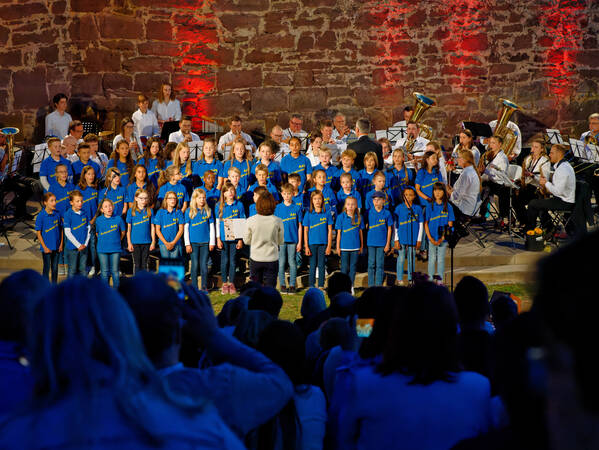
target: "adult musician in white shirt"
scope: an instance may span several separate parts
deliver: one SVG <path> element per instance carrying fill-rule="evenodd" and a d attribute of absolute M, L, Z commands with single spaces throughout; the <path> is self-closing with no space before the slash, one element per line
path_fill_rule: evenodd
<path fill-rule="evenodd" d="M 474 165 L 474 159 L 472 153 L 467 150 L 462 150 L 458 153 L 457 162 L 464 169 L 453 187 L 448 185 L 447 189 L 450 194 L 450 201 L 456 208 L 453 210 L 458 218 L 460 213 L 471 218 L 478 210 L 480 203 L 481 181 L 480 177 Z"/>
<path fill-rule="evenodd" d="M 284 156 L 290 153 L 290 149 L 288 144 L 283 141 L 283 130 L 281 126 L 276 125 L 271 129 L 270 136 L 275 145 L 273 149 L 274 154 L 273 161 L 280 163 Z"/>
<path fill-rule="evenodd" d="M 340 112 L 337 112 L 333 119 L 334 128 L 332 132 L 332 138 L 337 141 L 342 141 L 343 143 L 347 143 L 348 139 L 357 139 L 357 135 L 347 126 L 346 121 L 346 116 Z"/>
<path fill-rule="evenodd" d="M 531 154 L 526 157 L 522 164 L 522 175 L 519 181 L 520 187 L 513 199 L 513 204 L 519 224 L 525 225 L 527 218 L 526 205 L 532 200 L 538 197 L 539 181 L 541 177 L 549 178 L 550 168 L 551 165 L 545 151 L 545 143 L 543 139 L 534 139 L 531 143 Z"/>
<path fill-rule="evenodd" d="M 72 121 L 70 114 L 66 112 L 67 106 L 67 95 L 60 93 L 53 96 L 53 105 L 56 109 L 45 117 L 45 136 L 53 136 L 62 139 L 68 134 L 69 125 Z"/>
<path fill-rule="evenodd" d="M 554 166 L 555 170 L 552 181 L 548 181 L 546 177 L 541 177 L 539 182 L 540 186 L 553 196 L 548 198 L 532 200 L 528 205 L 527 219 L 527 228 L 532 229 L 536 227 L 537 217 L 540 217 L 542 226 L 546 230 L 549 228 L 551 223 L 547 211 L 573 211 L 575 203 L 576 177 L 574 170 L 564 157 L 568 150 L 568 147 L 562 144 L 556 144 L 551 147 L 549 157 L 551 162 Z"/>
<path fill-rule="evenodd" d="M 322 136 L 322 144 L 324 144 L 330 149 L 331 153 L 331 163 L 335 165 L 339 162 L 340 155 L 342 151 L 343 147 L 343 143 L 334 139 L 333 134 L 334 129 L 332 120 L 325 119 L 320 122 L 319 130 Z"/>
<path fill-rule="evenodd" d="M 160 133 L 160 130 L 156 116 L 152 111 L 148 109 L 149 101 L 145 95 L 141 94 L 138 97 L 138 105 L 139 109 L 133 113 L 132 118 L 134 125 L 134 131 L 137 137 L 145 136 L 151 137 Z"/>
<path fill-rule="evenodd" d="M 169 142 L 173 142 L 177 143 L 197 141 L 201 141 L 200 137 L 196 133 L 191 132 L 192 122 L 190 116 L 182 116 L 179 122 L 180 129 L 178 131 L 174 132 L 169 135 Z"/>
<path fill-rule="evenodd" d="M 74 120 L 69 123 L 68 134 L 63 137 L 72 137 L 76 140 L 76 144 L 82 143 L 83 141 L 82 137 L 84 131 L 82 122 L 78 120 Z"/>
<path fill-rule="evenodd" d="M 134 124 L 131 118 L 126 117 L 121 120 L 120 134 L 116 135 L 113 141 L 113 149 L 116 149 L 117 144 L 122 140 L 124 140 L 129 143 L 129 147 L 131 155 L 134 161 L 138 160 L 142 155 L 141 147 L 141 143 L 136 135 L 134 131 Z"/>
<path fill-rule="evenodd" d="M 282 141 L 287 144 L 289 144 L 289 140 L 293 137 L 299 138 L 302 144 L 301 148 L 303 152 L 307 150 L 307 132 L 302 129 L 303 123 L 303 117 L 299 114 L 295 113 L 292 114 L 290 119 L 288 128 L 283 130 L 283 137 Z"/>
<path fill-rule="evenodd" d="M 510 160 L 515 159 L 521 153 L 522 143 L 522 136 L 519 128 L 513 121 L 508 121 L 506 127 L 513 131 L 516 136 L 516 142 L 510 155 Z M 500 108 L 498 112 L 498 119 L 492 121 L 488 123 L 493 133 L 494 133 L 497 126 L 498 120 L 501 116 L 504 108 Z M 484 144 L 488 145 L 489 138 L 480 141 Z"/>
<path fill-rule="evenodd" d="M 581 142 L 586 140 L 587 136 L 592 136 L 599 142 L 599 113 L 592 113 L 588 118 L 589 130 L 583 133 L 580 138 Z"/>
<path fill-rule="evenodd" d="M 402 112 L 404 120 L 399 121 L 393 124 L 393 127 L 406 127 L 408 122 L 410 121 L 412 116 L 414 112 L 414 110 L 412 106 L 409 105 L 405 107 L 404 108 Z"/>
<path fill-rule="evenodd" d="M 423 156 L 426 150 L 426 147 L 429 142 L 429 140 L 419 135 L 420 131 L 418 123 L 411 121 L 407 123 L 406 138 L 403 140 L 398 140 L 393 149 L 399 148 L 403 148 L 406 150 L 407 158 L 406 158 L 408 167 L 414 168 L 415 170 L 419 169 L 415 165 L 414 158 Z M 410 152 L 407 152 L 406 146 L 410 140 L 414 142 Z"/>
<path fill-rule="evenodd" d="M 254 154 L 256 150 L 256 146 L 250 135 L 242 131 L 242 122 L 240 116 L 233 116 L 230 122 L 230 131 L 221 136 L 218 143 L 218 152 L 223 156 L 223 160 L 228 160 L 234 142 L 237 138 L 241 138 L 245 140 L 246 144 L 252 146 L 252 154 Z"/>
<path fill-rule="evenodd" d="M 78 143 L 77 139 L 73 135 L 68 135 L 62 140 L 61 145 L 61 152 L 62 156 L 72 163 L 76 162 L 79 159 L 76 151 Z"/>
<path fill-rule="evenodd" d="M 166 121 L 179 121 L 182 115 L 180 103 L 177 99 L 170 83 L 161 84 L 157 99 L 153 102 L 151 110 L 156 115 L 160 128 Z"/>
<path fill-rule="evenodd" d="M 488 190 L 489 194 L 485 203 L 481 210 L 481 214 L 485 214 L 488 201 L 493 195 L 497 195 L 499 199 L 499 215 L 501 220 L 508 217 L 509 211 L 509 189 L 504 184 L 504 178 L 507 174 L 509 163 L 507 156 L 501 149 L 503 139 L 499 136 L 492 136 L 489 140 L 489 147 L 484 155 L 484 161 L 481 159 L 479 167 L 484 188 Z"/>

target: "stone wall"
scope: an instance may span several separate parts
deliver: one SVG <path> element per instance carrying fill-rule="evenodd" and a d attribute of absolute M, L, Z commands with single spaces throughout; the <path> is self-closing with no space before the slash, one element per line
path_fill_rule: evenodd
<path fill-rule="evenodd" d="M 427 1 L 399 0 L 303 0 L 297 1 L 253 0 L 0 0 L 0 123 L 21 127 L 25 138 L 33 142 L 43 137 L 43 116 L 48 112 L 49 100 L 56 92 L 68 93 L 76 117 L 88 103 L 108 112 L 109 122 L 135 110 L 135 95 L 141 91 L 152 96 L 161 80 L 172 80 L 186 111 L 196 117 L 209 117 L 223 124 L 234 113 L 244 117 L 246 130 L 266 130 L 276 123 L 286 125 L 290 112 L 302 112 L 309 129 L 318 119 L 340 109 L 352 121 L 364 114 L 372 119 L 376 128 L 384 128 L 399 118 L 403 105 L 412 104 L 411 93 L 416 90 L 436 98 L 438 106 L 426 113 L 425 119 L 442 139 L 454 134 L 461 120 L 489 120 L 495 116 L 499 97 L 509 98 L 522 106 L 524 112 L 515 114 L 526 136 L 546 126 L 577 133 L 584 129 L 586 115 L 599 109 L 597 86 L 599 79 L 599 9 L 596 1 L 461 0 Z"/>

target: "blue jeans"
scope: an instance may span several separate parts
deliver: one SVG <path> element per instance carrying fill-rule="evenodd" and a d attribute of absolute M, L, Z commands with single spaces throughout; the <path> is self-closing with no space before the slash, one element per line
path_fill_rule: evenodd
<path fill-rule="evenodd" d="M 198 265 L 199 263 L 201 278 L 201 286 L 202 290 L 207 290 L 208 268 L 207 264 L 209 251 L 209 243 L 192 243 L 191 264 L 190 273 L 192 285 L 197 288 L 198 286 L 197 280 L 198 274 Z"/>
<path fill-rule="evenodd" d="M 340 271 L 343 273 L 348 274 L 351 280 L 353 285 L 355 278 L 356 272 L 356 268 L 359 254 L 359 250 L 347 251 L 341 250 L 341 266 Z"/>
<path fill-rule="evenodd" d="M 86 252 L 88 256 L 88 259 L 87 264 L 89 264 L 89 267 L 95 267 L 97 256 L 97 237 L 95 232 L 91 232 L 93 233 L 90 233 L 90 238 Z"/>
<path fill-rule="evenodd" d="M 281 288 L 285 286 L 285 268 L 287 262 L 289 265 L 289 287 L 296 287 L 297 268 L 296 261 L 296 249 L 297 243 L 285 243 L 279 247 L 279 263 L 278 273 L 280 286 Z"/>
<path fill-rule="evenodd" d="M 412 274 L 414 270 L 415 258 L 415 246 L 410 246 L 402 244 L 401 248 L 398 253 L 397 264 L 397 280 L 403 280 L 404 268 L 404 262 L 407 257 L 408 262 L 407 264 L 408 276 L 408 281 L 412 281 Z"/>
<path fill-rule="evenodd" d="M 432 282 L 434 275 L 438 275 L 443 282 L 445 267 L 445 256 L 447 247 L 447 243 L 445 240 L 438 246 L 434 245 L 429 242 L 428 267 L 428 272 L 429 278 Z M 435 272 L 435 268 L 437 269 Z"/>
<path fill-rule="evenodd" d="M 72 277 L 77 275 L 87 276 L 86 267 L 87 249 L 81 251 L 75 250 L 65 249 L 65 257 L 67 261 L 68 267 L 68 277 Z"/>
<path fill-rule="evenodd" d="M 181 252 L 181 248 L 180 241 L 177 242 L 172 250 L 168 251 L 166 247 L 162 241 L 159 241 L 159 246 L 161 258 L 168 259 L 176 259 L 181 258 L 182 253 Z"/>
<path fill-rule="evenodd" d="M 114 289 L 118 288 L 119 284 L 119 272 L 120 252 L 115 252 L 113 253 L 98 253 L 98 257 L 100 264 L 101 274 L 101 278 L 108 283 L 111 275 L 112 277 L 112 285 Z"/>
<path fill-rule="evenodd" d="M 311 253 L 309 264 L 309 286 L 314 288 L 316 280 L 316 272 L 317 266 L 319 272 L 318 287 L 324 287 L 325 275 L 325 256 L 326 244 L 317 244 L 315 245 L 308 245 Z"/>
<path fill-rule="evenodd" d="M 380 247 L 368 246 L 368 286 L 383 286 L 384 270 L 384 247 Z"/>
<path fill-rule="evenodd" d="M 237 241 L 223 241 L 223 247 L 221 251 L 221 275 L 223 283 L 229 282 L 233 283 L 235 278 L 236 265 Z"/>
<path fill-rule="evenodd" d="M 58 255 L 59 255 L 58 251 L 53 251 L 50 253 L 46 253 L 42 252 L 43 266 L 43 274 L 44 278 L 49 278 L 51 272 L 51 280 L 53 283 L 57 283 L 58 271 Z"/>

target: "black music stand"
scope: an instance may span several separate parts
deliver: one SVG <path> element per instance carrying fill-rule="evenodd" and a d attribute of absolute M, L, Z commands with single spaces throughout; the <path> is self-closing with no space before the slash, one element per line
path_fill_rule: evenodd
<path fill-rule="evenodd" d="M 168 142 L 170 134 L 179 130 L 180 129 L 178 121 L 167 121 L 169 122 L 164 122 L 161 133 L 160 137 L 162 141 L 167 142 Z"/>
<path fill-rule="evenodd" d="M 462 122 L 463 129 L 469 129 L 473 134 L 474 139 L 481 137 L 487 138 L 493 136 L 493 131 L 488 123 L 466 122 Z"/>

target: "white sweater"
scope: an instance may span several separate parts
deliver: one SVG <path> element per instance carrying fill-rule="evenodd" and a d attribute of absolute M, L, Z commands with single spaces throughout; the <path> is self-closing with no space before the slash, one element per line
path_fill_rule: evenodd
<path fill-rule="evenodd" d="M 282 219 L 273 215 L 267 216 L 257 214 L 246 220 L 247 227 L 243 240 L 245 244 L 250 246 L 250 259 L 257 262 L 273 262 L 279 260 L 279 246 L 284 243 L 284 231 Z"/>

